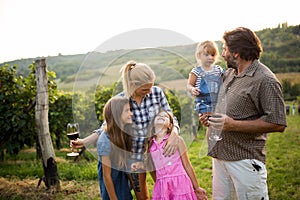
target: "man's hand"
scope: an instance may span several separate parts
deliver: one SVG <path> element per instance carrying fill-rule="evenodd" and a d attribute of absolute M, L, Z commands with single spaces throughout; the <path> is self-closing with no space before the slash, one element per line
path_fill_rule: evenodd
<path fill-rule="evenodd" d="M 219 113 L 211 115 L 208 119 L 209 126 L 213 128 L 214 129 L 219 130 L 223 130 L 225 123 L 225 119 L 228 118 L 227 115 L 223 114 L 220 114 Z"/>
<path fill-rule="evenodd" d="M 205 114 L 199 114 L 199 119 L 200 123 L 207 127 L 213 126 L 211 127 L 215 128 L 213 129 L 224 130 L 225 126 L 227 128 L 228 125 L 227 125 L 230 119 L 226 114 L 214 113 L 216 114 L 207 113 L 203 113 Z"/>
<path fill-rule="evenodd" d="M 208 120 L 210 116 L 210 114 L 206 113 L 202 114 L 204 113 L 200 113 L 199 116 L 199 120 L 201 124 L 207 127 L 209 127 L 209 121 Z"/>

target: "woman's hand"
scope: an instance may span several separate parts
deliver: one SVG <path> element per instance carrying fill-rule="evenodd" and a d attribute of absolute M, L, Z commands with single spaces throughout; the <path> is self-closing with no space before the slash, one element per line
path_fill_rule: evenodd
<path fill-rule="evenodd" d="M 178 129 L 175 127 L 174 127 L 171 133 L 164 146 L 163 150 L 164 150 L 163 154 L 165 155 L 163 156 L 172 156 L 179 147 L 179 142 Z"/>

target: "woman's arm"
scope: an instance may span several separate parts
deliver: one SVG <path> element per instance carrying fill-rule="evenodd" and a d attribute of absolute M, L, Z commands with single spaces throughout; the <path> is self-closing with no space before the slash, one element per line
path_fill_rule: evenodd
<path fill-rule="evenodd" d="M 187 172 L 188 177 L 189 176 L 193 186 L 197 199 L 207 199 L 207 197 L 205 189 L 201 188 L 199 185 L 195 172 L 191 163 L 190 162 L 188 155 L 187 149 L 184 141 L 182 137 L 179 136 L 179 150 L 181 157 L 182 162 L 186 172 Z"/>
<path fill-rule="evenodd" d="M 163 152 L 164 150 L 163 154 L 166 156 L 170 156 L 173 155 L 178 148 L 179 137 L 178 130 L 174 125 L 173 131 L 172 129 L 172 132 L 164 145 Z"/>
<path fill-rule="evenodd" d="M 170 136 L 164 145 L 163 150 L 164 148 L 164 155 L 166 156 L 170 156 L 174 154 L 175 150 L 179 149 L 178 148 L 178 137 L 177 137 L 180 131 L 179 125 L 176 116 L 174 116 L 174 126 L 172 132 Z M 172 111 L 165 95 L 163 91 L 160 88 L 160 98 L 161 100 L 160 105 L 163 110 L 167 111 L 172 113 Z"/>
<path fill-rule="evenodd" d="M 113 182 L 111 176 L 111 161 L 109 157 L 110 156 L 102 156 L 102 169 L 103 173 L 104 183 L 110 199 L 113 200 L 118 200 L 115 190 Z"/>
<path fill-rule="evenodd" d="M 178 140 L 179 140 L 178 136 L 179 132 L 179 127 L 177 122 L 177 125 L 175 125 L 170 136 L 166 142 L 164 146 L 164 154 L 165 156 L 169 156 L 173 155 L 178 148 Z M 200 91 L 198 88 L 194 87 L 197 79 L 196 75 L 194 73 L 190 73 L 189 76 L 189 78 L 187 84 L 187 90 L 194 96 L 195 96 L 199 95 Z"/>

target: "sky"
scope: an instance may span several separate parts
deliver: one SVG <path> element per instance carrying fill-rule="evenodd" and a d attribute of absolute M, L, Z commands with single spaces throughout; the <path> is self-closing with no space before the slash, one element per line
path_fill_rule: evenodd
<path fill-rule="evenodd" d="M 240 26 L 244 26 L 256 31 L 266 28 L 275 28 L 280 24 L 286 22 L 290 25 L 300 25 L 299 7 L 295 0 L 275 1 L 253 0 L 249 1 L 235 0 L 216 0 L 212 1 L 190 0 L 181 1 L 167 0 L 153 0 L 149 1 L 141 0 L 22 0 L 0 0 L 0 63 L 20 59 L 63 55 L 84 54 L 92 51 L 108 43 L 117 36 L 137 30 L 148 29 L 160 29 L 175 32 L 195 42 L 206 40 L 221 40 L 224 31 L 233 29 Z M 134 43 L 134 37 L 126 41 L 116 41 L 120 43 Z M 112 50 L 119 47 L 111 45 Z"/>

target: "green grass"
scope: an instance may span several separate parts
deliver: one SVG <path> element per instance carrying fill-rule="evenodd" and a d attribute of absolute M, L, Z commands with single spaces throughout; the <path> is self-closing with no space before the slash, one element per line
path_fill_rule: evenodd
<path fill-rule="evenodd" d="M 300 199 L 300 126 L 300 116 L 287 116 L 288 126 L 284 133 L 272 133 L 268 135 L 267 148 L 267 159 L 268 179 L 269 193 L 270 199 L 279 200 L 284 199 L 295 200 Z M 62 191 L 52 195 L 51 199 L 99 199 L 99 186 L 97 180 L 97 161 L 92 155 L 88 153 L 89 158 L 92 158 L 89 162 L 84 159 L 75 162 L 65 156 L 69 149 L 65 149 L 60 151 L 56 151 L 56 160 L 60 178 L 62 182 Z M 7 157 L 6 160 L 0 163 L 0 179 L 4 178 L 17 187 L 21 183 L 13 183 L 22 180 L 34 180 L 33 188 L 36 187 L 39 178 L 43 176 L 41 161 L 36 160 L 35 152 L 31 150 L 25 150 L 16 155 Z M 203 144 L 204 130 L 198 133 L 198 139 L 188 145 L 189 155 L 192 164 L 196 172 L 198 180 L 201 186 L 207 190 L 210 200 L 211 198 L 212 186 L 211 177 L 212 173 L 211 158 L 206 156 L 198 156 Z M 26 192 L 18 192 L 12 189 L 11 196 L 6 195 L 11 186 L 6 186 L 0 183 L 0 199 L 26 199 L 26 194 L 30 192 L 28 188 Z M 153 182 L 148 174 L 147 179 L 150 192 L 153 188 Z M 47 192 L 41 188 L 39 192 Z M 32 195 L 28 199 L 35 199 Z M 38 195 L 35 189 L 33 194 Z M 41 196 L 35 198 L 39 199 Z"/>
<path fill-rule="evenodd" d="M 288 116 L 288 126 L 284 133 L 275 133 L 269 134 L 267 145 L 267 156 L 268 180 L 269 187 L 270 199 L 300 199 L 300 147 L 300 119 L 299 114 L 295 116 Z"/>

